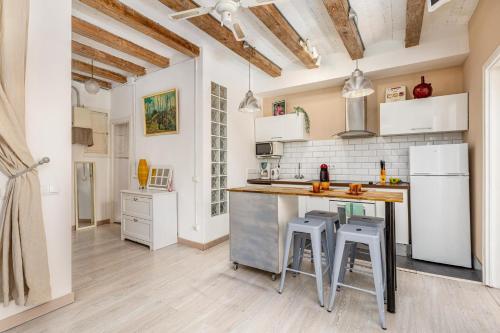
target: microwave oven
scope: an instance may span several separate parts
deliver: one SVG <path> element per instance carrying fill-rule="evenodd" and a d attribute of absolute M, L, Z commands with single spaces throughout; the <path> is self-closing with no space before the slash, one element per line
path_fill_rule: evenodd
<path fill-rule="evenodd" d="M 259 142 L 261 143 L 256 143 L 256 156 L 261 158 L 268 157 L 279 157 L 283 155 L 284 146 L 282 142 Z"/>

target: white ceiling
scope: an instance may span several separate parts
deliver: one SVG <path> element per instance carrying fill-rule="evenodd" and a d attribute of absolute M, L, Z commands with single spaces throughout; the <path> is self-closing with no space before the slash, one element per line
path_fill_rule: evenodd
<path fill-rule="evenodd" d="M 406 16 L 406 0 L 350 0 L 351 5 L 357 14 L 360 33 L 366 48 L 365 55 L 378 54 L 404 47 Z M 311 40 L 322 56 L 346 53 L 344 46 L 321 0 L 280 0 L 277 6 L 290 23 L 303 38 Z M 434 42 L 440 38 L 462 32 L 469 20 L 479 0 L 454 0 L 432 13 L 425 12 L 421 43 Z M 285 71 L 304 67 L 290 51 L 247 9 L 243 9 L 239 16 L 250 43 Z M 118 35 L 171 59 L 171 64 L 186 60 L 185 56 L 159 42 L 136 31 L 82 4 L 77 0 L 73 0 L 73 14 Z M 168 20 L 169 9 L 156 0 L 120 0 L 124 3 L 145 15 L 177 32 L 176 25 L 184 24 Z M 74 34 L 73 39 L 131 61 L 150 70 L 157 70 L 155 66 L 80 36 Z M 201 5 L 213 5 L 217 0 L 196 0 Z M 99 66 L 112 69 L 108 66 L 95 63 Z M 125 74 L 117 69 L 113 71 Z"/>

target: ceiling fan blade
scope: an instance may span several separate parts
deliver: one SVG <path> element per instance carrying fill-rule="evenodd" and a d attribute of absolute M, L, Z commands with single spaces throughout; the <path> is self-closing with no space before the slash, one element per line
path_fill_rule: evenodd
<path fill-rule="evenodd" d="M 194 17 L 203 15 L 208 13 L 214 8 L 212 7 L 198 7 L 200 8 L 195 8 L 179 12 L 174 13 L 169 15 L 170 18 L 174 20 L 183 20 Z"/>
<path fill-rule="evenodd" d="M 241 6 L 245 8 L 259 6 L 274 4 L 281 1 L 282 0 L 241 0 L 240 3 Z"/>
<path fill-rule="evenodd" d="M 238 41 L 242 41 L 245 40 L 246 37 L 242 28 L 239 22 L 235 21 L 233 21 L 232 30 L 236 40 Z"/>

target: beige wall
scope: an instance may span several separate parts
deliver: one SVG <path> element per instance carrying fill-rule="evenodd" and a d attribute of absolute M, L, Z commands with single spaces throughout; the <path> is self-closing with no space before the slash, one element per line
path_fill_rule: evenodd
<path fill-rule="evenodd" d="M 500 1 L 496 0 L 481 0 L 469 24 L 469 32 L 470 54 L 464 65 L 464 78 L 465 88 L 469 93 L 469 131 L 464 139 L 470 144 L 471 190 L 471 212 L 472 224 L 473 252 L 478 259 L 482 262 L 482 205 L 483 191 L 482 184 L 483 156 L 482 152 L 483 146 L 482 138 L 483 106 L 482 100 L 483 88 L 482 77 L 483 79 L 482 67 L 494 51 L 500 44 Z"/>
<path fill-rule="evenodd" d="M 308 113 L 311 120 L 311 139 L 315 140 L 328 139 L 335 133 L 342 132 L 345 128 L 345 101 L 341 96 L 341 91 L 342 87 L 338 86 L 299 93 L 265 98 L 263 102 L 264 114 L 266 117 L 272 115 L 272 103 L 277 100 L 285 99 L 287 104 L 287 112 L 293 112 L 293 106 L 302 106 Z M 379 123 L 379 103 L 385 102 L 385 89 L 391 87 L 402 85 L 407 85 L 407 98 L 413 98 L 412 93 L 413 87 L 419 83 L 421 74 L 426 77 L 426 82 L 432 83 L 434 96 L 444 95 L 464 92 L 464 83 L 463 70 L 461 66 L 448 68 L 374 80 L 375 93 L 368 97 L 368 129 L 378 133 Z"/>

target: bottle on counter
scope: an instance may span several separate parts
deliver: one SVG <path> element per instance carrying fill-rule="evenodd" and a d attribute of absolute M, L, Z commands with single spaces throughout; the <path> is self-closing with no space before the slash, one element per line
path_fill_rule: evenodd
<path fill-rule="evenodd" d="M 385 162 L 386 161 L 382 160 L 380 162 L 380 183 L 385 184 L 386 182 L 386 171 Z"/>
<path fill-rule="evenodd" d="M 321 185 L 320 185 L 322 190 L 329 190 L 330 186 L 330 180 L 328 168 L 328 165 L 324 164 L 323 163 L 320 167 L 320 181 Z"/>

